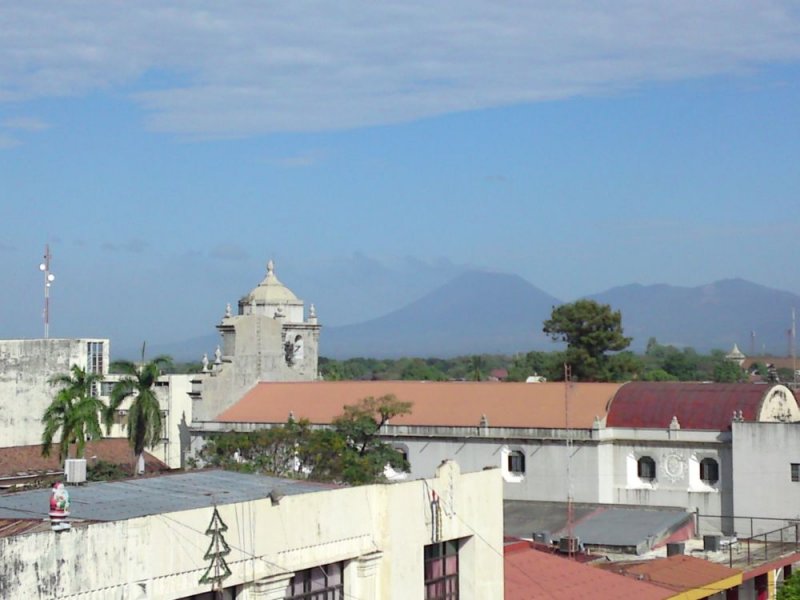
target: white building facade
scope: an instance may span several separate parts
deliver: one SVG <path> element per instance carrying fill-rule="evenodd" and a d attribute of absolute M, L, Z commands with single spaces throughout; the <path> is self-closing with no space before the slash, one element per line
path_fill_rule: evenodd
<path fill-rule="evenodd" d="M 94 495 L 84 494 L 84 510 L 128 491 L 130 504 L 119 505 L 120 518 L 78 525 L 65 532 L 46 531 L 0 537 L 0 598 L 131 599 L 213 598 L 210 584 L 199 582 L 211 563 L 206 550 L 228 547 L 230 551 L 224 557 L 231 574 L 222 580 L 226 598 L 241 600 L 317 599 L 405 600 L 454 597 L 443 590 L 457 593 L 460 600 L 502 600 L 503 592 L 502 489 L 498 470 L 462 474 L 455 462 L 441 464 L 433 478 L 411 482 L 343 488 L 229 473 L 199 472 L 139 481 L 95 484 Z M 223 477 L 232 497 L 260 487 L 244 480 L 264 481 L 262 497 L 225 501 L 226 492 L 217 489 L 217 510 L 225 531 L 216 526 L 225 541 L 216 545 L 210 532 L 214 507 L 206 499 L 187 497 L 187 490 L 203 490 L 203 477 Z M 154 511 L 150 515 L 123 517 L 140 494 L 140 490 L 159 490 L 165 504 L 205 501 L 206 507 Z M 7 498 L 0 497 L 0 518 L 11 519 L 16 514 Z M 98 505 L 94 519 L 101 519 L 116 508 Z M 34 492 L 24 492 L 27 506 L 36 510 Z M 149 507 L 154 498 L 141 500 Z M 38 496 L 46 504 L 47 493 Z M 77 499 L 81 488 L 72 492 Z"/>

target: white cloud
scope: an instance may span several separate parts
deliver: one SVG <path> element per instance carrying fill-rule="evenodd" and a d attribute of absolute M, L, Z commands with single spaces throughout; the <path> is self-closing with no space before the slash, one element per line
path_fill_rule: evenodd
<path fill-rule="evenodd" d="M 515 3 L 493 0 L 387 3 L 354 2 L 220 3 L 205 1 L 182 6 L 147 0 L 128 6 L 115 3 L 12 3 L 4 7 L 0 36 L 0 100 L 72 95 L 123 85 L 146 110 L 150 128 L 190 136 L 243 136 L 276 131 L 317 131 L 401 122 L 450 112 L 616 91 L 650 81 L 667 81 L 743 70 L 771 62 L 796 61 L 800 56 L 800 12 L 793 1 L 677 0 L 658 4 L 643 0 L 589 3 L 539 2 Z"/>
<path fill-rule="evenodd" d="M 0 132 L 0 150 L 12 148 L 17 146 L 21 143 L 17 139 L 11 136 L 6 135 Z"/>
<path fill-rule="evenodd" d="M 221 243 L 212 248 L 209 254 L 211 258 L 227 261 L 240 261 L 248 258 L 248 254 L 246 250 L 237 244 L 231 243 Z"/>
<path fill-rule="evenodd" d="M 20 116 L 4 120 L 0 125 L 7 129 L 36 132 L 45 130 L 49 128 L 49 124 L 37 118 Z"/>
<path fill-rule="evenodd" d="M 301 168 L 313 166 L 319 163 L 322 158 L 322 153 L 315 151 L 309 151 L 309 152 L 273 159 L 269 159 L 268 162 L 277 166 L 284 168 Z"/>

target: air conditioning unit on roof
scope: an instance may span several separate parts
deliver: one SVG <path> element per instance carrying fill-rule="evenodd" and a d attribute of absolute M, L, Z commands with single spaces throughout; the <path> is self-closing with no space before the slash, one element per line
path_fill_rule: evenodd
<path fill-rule="evenodd" d="M 575 553 L 581 550 L 580 538 L 576 537 L 563 537 L 559 539 L 558 548 L 559 552 L 567 554 L 571 553 Z"/>
<path fill-rule="evenodd" d="M 67 459 L 65 462 L 65 468 L 64 470 L 67 483 L 72 484 L 76 484 L 85 483 L 86 481 L 87 464 L 85 459 Z"/>

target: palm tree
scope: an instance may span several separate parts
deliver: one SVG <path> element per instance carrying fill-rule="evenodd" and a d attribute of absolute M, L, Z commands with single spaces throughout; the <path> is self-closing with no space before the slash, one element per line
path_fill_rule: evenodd
<path fill-rule="evenodd" d="M 103 378 L 101 374 L 88 372 L 77 365 L 72 365 L 69 374 L 58 375 L 50 379 L 50 384 L 59 388 L 55 398 L 45 411 L 41 420 L 44 427 L 42 438 L 42 454 L 49 457 L 55 435 L 60 431 L 59 459 L 62 460 L 68 457 L 70 444 L 76 444 L 76 458 L 82 458 L 86 441 L 93 438 L 101 438 L 100 416 L 106 407 L 101 400 L 94 395 L 96 386 Z"/>
<path fill-rule="evenodd" d="M 470 379 L 473 381 L 482 381 L 482 373 L 484 362 L 482 356 L 478 355 L 473 355 L 470 360 Z"/>
<path fill-rule="evenodd" d="M 134 398 L 128 411 L 127 436 L 134 453 L 138 473 L 145 447 L 153 448 L 161 439 L 163 427 L 160 406 L 155 390 L 155 384 L 161 373 L 162 367 L 173 362 L 169 356 L 159 356 L 144 364 L 144 344 L 142 350 L 142 363 L 138 366 L 130 361 L 115 361 L 115 368 L 124 375 L 112 388 L 109 405 L 106 410 L 104 419 L 106 427 L 110 430 L 114 415 L 123 401 L 129 397 Z"/>

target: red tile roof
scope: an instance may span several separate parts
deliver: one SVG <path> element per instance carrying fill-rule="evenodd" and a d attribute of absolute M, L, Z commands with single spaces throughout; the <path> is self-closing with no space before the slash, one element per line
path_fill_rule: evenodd
<path fill-rule="evenodd" d="M 392 425 L 439 426 L 478 426 L 484 414 L 490 427 L 561 428 L 566 427 L 565 386 L 561 383 L 441 382 L 382 381 L 359 382 L 346 381 L 342 382 L 297 382 L 289 383 L 269 382 L 257 384 L 237 403 L 218 416 L 216 420 L 223 422 L 262 423 L 285 423 L 290 412 L 298 419 L 305 418 L 315 424 L 327 424 L 342 412 L 343 406 L 357 403 L 360 399 L 393 394 L 400 400 L 413 403 L 411 414 L 392 419 Z M 571 385 L 569 393 L 570 427 L 591 429 L 595 415 L 604 418 L 608 402 L 619 388 L 620 384 L 585 383 Z"/>
<path fill-rule="evenodd" d="M 602 564 L 601 569 L 634 578 L 641 581 L 645 581 L 676 592 L 686 592 L 692 590 L 706 590 L 708 596 L 737 585 L 742 582 L 742 571 L 699 558 L 686 555 L 675 555 L 670 557 L 634 562 Z"/>
<path fill-rule="evenodd" d="M 744 421 L 756 421 L 761 405 L 771 386 L 755 384 L 731 384 L 651 382 L 631 382 L 621 387 L 610 404 L 607 421 L 608 427 L 653 428 L 668 428 L 673 417 L 677 417 L 681 429 L 729 430 L 734 411 L 741 411 Z"/>
<path fill-rule="evenodd" d="M 0 477 L 10 477 L 25 474 L 45 473 L 64 470 L 58 458 L 58 450 L 54 447 L 49 457 L 43 457 L 41 453 L 41 444 L 0 448 Z M 100 460 L 122 465 L 133 464 L 134 456 L 126 438 L 117 438 L 94 441 L 86 443 L 84 455 L 88 459 L 95 456 Z M 168 466 L 145 451 L 145 467 L 147 472 L 169 470 Z"/>
<path fill-rule="evenodd" d="M 594 600 L 660 600 L 672 597 L 673 593 L 661 587 L 603 571 L 567 558 L 535 550 L 527 542 L 506 546 L 504 561 L 505 600 L 532 600 L 536 599 L 583 600 L 590 598 Z"/>

